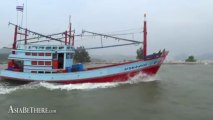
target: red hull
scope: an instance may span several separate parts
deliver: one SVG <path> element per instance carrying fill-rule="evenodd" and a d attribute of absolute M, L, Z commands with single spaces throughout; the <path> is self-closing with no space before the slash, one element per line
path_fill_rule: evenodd
<path fill-rule="evenodd" d="M 111 82 L 119 82 L 126 81 L 130 78 L 133 77 L 141 72 L 146 74 L 149 75 L 155 75 L 160 67 L 161 66 L 152 66 L 154 67 L 147 68 L 140 71 L 134 71 L 126 73 L 112 75 L 110 76 L 106 76 L 98 78 L 85 79 L 79 80 L 73 80 L 71 81 L 69 80 L 57 82 L 60 83 L 68 84 L 72 83 L 70 84 L 85 83 L 96 83 Z"/>
<path fill-rule="evenodd" d="M 106 76 L 93 78 L 77 80 L 69 80 L 50 81 L 56 83 L 70 84 L 87 83 L 96 83 L 113 82 L 119 82 L 126 81 L 130 78 L 135 76 L 136 75 L 140 73 L 143 73 L 149 75 L 155 75 L 160 67 L 160 65 L 156 65 L 158 66 L 154 66 L 147 68 L 135 71 L 132 71 L 124 73 L 117 74 Z M 35 81 L 32 81 L 20 79 L 5 77 L 2 78 L 12 81 L 33 82 Z"/>

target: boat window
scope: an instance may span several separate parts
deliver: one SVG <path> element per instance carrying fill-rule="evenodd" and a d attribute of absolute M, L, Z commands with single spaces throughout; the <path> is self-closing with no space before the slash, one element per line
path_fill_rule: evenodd
<path fill-rule="evenodd" d="M 45 71 L 45 74 L 50 74 L 52 72 L 48 71 Z"/>
<path fill-rule="evenodd" d="M 23 61 L 21 60 L 15 60 L 14 62 L 14 66 L 16 69 L 23 70 Z"/>
<path fill-rule="evenodd" d="M 57 53 L 53 53 L 53 60 L 58 59 L 57 57 Z"/>
<path fill-rule="evenodd" d="M 51 50 L 51 47 L 46 47 L 46 50 Z"/>
<path fill-rule="evenodd" d="M 16 54 L 16 53 L 13 49 L 12 54 Z"/>
<path fill-rule="evenodd" d="M 32 49 L 37 49 L 37 46 L 32 46 Z"/>
<path fill-rule="evenodd" d="M 38 71 L 38 73 L 44 73 L 44 71 Z"/>
<path fill-rule="evenodd" d="M 45 65 L 51 65 L 51 62 L 49 61 L 45 61 Z"/>
<path fill-rule="evenodd" d="M 37 65 L 37 61 L 32 61 L 31 64 L 33 65 Z"/>
<path fill-rule="evenodd" d="M 64 47 L 59 47 L 59 49 L 64 49 Z"/>
<path fill-rule="evenodd" d="M 31 46 L 29 46 L 28 49 L 31 49 Z"/>
<path fill-rule="evenodd" d="M 39 49 L 44 49 L 44 47 L 42 46 L 40 46 Z"/>
<path fill-rule="evenodd" d="M 73 59 L 74 55 L 73 53 L 70 53 L 70 59 Z"/>
<path fill-rule="evenodd" d="M 45 56 L 51 56 L 51 53 L 45 53 Z"/>
<path fill-rule="evenodd" d="M 70 46 L 68 46 L 67 49 L 70 49 Z"/>
<path fill-rule="evenodd" d="M 44 53 L 39 53 L 39 56 L 44 56 Z"/>
<path fill-rule="evenodd" d="M 67 53 L 66 55 L 66 59 L 70 59 L 70 53 Z"/>
<path fill-rule="evenodd" d="M 31 73 L 37 73 L 37 71 L 31 71 Z"/>
<path fill-rule="evenodd" d="M 32 56 L 37 56 L 37 53 L 32 53 Z"/>
<path fill-rule="evenodd" d="M 44 61 L 40 61 L 39 60 L 38 65 L 44 65 Z"/>
<path fill-rule="evenodd" d="M 53 47 L 54 50 L 58 49 L 56 48 L 58 47 Z"/>
<path fill-rule="evenodd" d="M 26 56 L 30 56 L 31 55 L 30 52 L 26 52 L 25 54 Z"/>

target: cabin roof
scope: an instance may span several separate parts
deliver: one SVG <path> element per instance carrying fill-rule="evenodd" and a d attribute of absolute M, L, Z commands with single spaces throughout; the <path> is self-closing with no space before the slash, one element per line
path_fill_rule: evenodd
<path fill-rule="evenodd" d="M 75 50 L 73 46 L 71 45 L 44 45 L 30 44 L 25 45 L 23 44 L 18 44 L 17 46 L 17 50 L 33 51 L 73 51 Z"/>

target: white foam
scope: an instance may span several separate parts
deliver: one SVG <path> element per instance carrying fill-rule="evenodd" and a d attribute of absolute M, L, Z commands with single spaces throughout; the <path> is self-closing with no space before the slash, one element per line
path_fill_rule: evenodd
<path fill-rule="evenodd" d="M 49 89 L 52 90 L 60 89 L 61 90 L 86 90 L 98 88 L 106 88 L 115 87 L 119 84 L 117 83 L 90 83 L 74 84 L 68 84 L 64 85 L 60 84 L 49 83 L 43 82 L 39 84 L 41 85 L 41 86 Z"/>
<path fill-rule="evenodd" d="M 47 82 L 35 83 L 27 84 L 13 87 L 5 85 L 4 85 L 0 83 L 0 94 L 8 94 L 15 91 L 23 89 L 35 89 L 41 87 L 48 88 L 46 89 L 53 90 L 68 90 L 66 91 L 75 90 L 88 90 L 100 88 L 109 88 L 116 87 L 120 85 L 127 84 L 136 84 L 142 82 L 151 82 L 156 80 L 156 77 L 151 77 L 144 74 L 139 74 L 134 77 L 129 79 L 128 81 L 123 82 L 119 82 L 101 83 L 90 83 L 72 84 L 64 84 L 46 83 Z"/>
<path fill-rule="evenodd" d="M 19 88 L 15 87 L 13 88 L 9 88 L 1 86 L 0 86 L 0 94 L 8 94 L 12 92 L 17 90 Z"/>
<path fill-rule="evenodd" d="M 39 86 L 35 84 L 28 84 L 17 86 L 9 86 L 1 84 L 0 85 L 0 95 L 3 94 L 8 94 L 15 91 L 23 89 L 34 89 Z"/>
<path fill-rule="evenodd" d="M 142 82 L 151 82 L 156 80 L 156 77 L 152 76 L 148 76 L 143 74 L 139 74 L 135 76 L 136 77 L 131 78 L 127 81 L 123 82 L 115 82 L 99 83 L 89 83 L 73 84 L 61 84 L 47 83 L 45 82 L 39 83 L 41 86 L 51 90 L 57 90 L 55 89 L 64 90 L 87 90 L 101 88 L 109 88 L 116 87 L 120 85 L 127 84 L 134 84 Z"/>

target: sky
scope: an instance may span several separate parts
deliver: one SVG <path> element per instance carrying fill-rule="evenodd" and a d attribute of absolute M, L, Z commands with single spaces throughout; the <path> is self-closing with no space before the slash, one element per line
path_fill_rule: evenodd
<path fill-rule="evenodd" d="M 100 33 L 116 33 L 116 31 L 129 30 L 133 30 L 142 31 L 144 18 L 143 16 L 145 12 L 147 15 L 148 39 L 148 53 L 152 53 L 164 48 L 170 51 L 169 56 L 170 60 L 176 57 L 175 56 L 183 54 L 190 55 L 199 55 L 207 53 L 213 53 L 213 0 L 27 0 L 3 0 L 0 5 L 0 47 L 11 46 L 13 41 L 13 37 L 14 27 L 8 25 L 8 21 L 15 23 L 17 22 L 17 17 L 16 6 L 19 5 L 25 4 L 23 22 L 23 27 L 26 27 L 34 31 L 45 34 L 56 33 L 63 31 L 67 28 L 70 14 L 73 27 L 76 31 L 76 34 L 80 34 L 82 29 Z M 117 48 L 93 50 L 89 51 L 89 53 L 102 55 L 107 54 L 136 55 L 136 50 L 141 46 L 128 46 Z M 76 47 L 84 43 L 89 46 L 100 46 L 99 42 L 94 42 L 88 38 L 89 39 L 76 38 Z M 129 39 L 133 38 L 139 41 L 142 41 L 142 34 L 138 35 L 132 36 Z M 114 43 L 112 40 L 105 39 L 103 44 Z M 19 23 L 21 17 L 19 12 Z"/>

